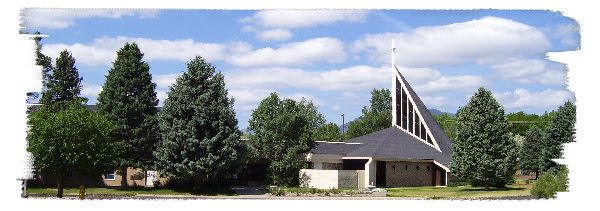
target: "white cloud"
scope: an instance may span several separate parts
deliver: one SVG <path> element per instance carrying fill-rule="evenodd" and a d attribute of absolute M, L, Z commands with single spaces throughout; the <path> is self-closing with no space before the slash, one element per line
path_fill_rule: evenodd
<path fill-rule="evenodd" d="M 328 91 L 344 90 L 346 94 L 352 91 L 368 90 L 379 87 L 387 87 L 391 83 L 390 79 L 391 73 L 390 67 L 354 66 L 352 67 L 323 71 L 310 71 L 301 69 L 285 68 L 268 68 L 246 69 L 233 70 L 224 72 L 228 86 L 238 89 L 269 88 L 267 89 L 286 88 L 313 89 L 313 90 Z M 420 93 L 434 93 L 454 91 L 461 91 L 470 92 L 487 83 L 482 77 L 470 75 L 456 76 L 443 76 L 439 71 L 427 68 L 400 68 L 401 71 L 415 90 Z M 357 98 L 355 95 L 352 99 Z"/>
<path fill-rule="evenodd" d="M 22 14 L 23 16 L 23 26 L 28 27 L 37 28 L 60 29 L 67 28 L 75 24 L 75 20 L 80 19 L 99 17 L 102 18 L 118 19 L 127 16 L 135 16 L 142 18 L 155 17 L 159 10 L 149 9 L 75 9 L 60 9 L 38 8 L 28 8 L 23 10 Z"/>
<path fill-rule="evenodd" d="M 416 68 L 400 67 L 396 66 L 400 72 L 411 84 L 413 86 L 420 83 L 434 79 L 440 78 L 442 76 L 440 72 L 436 70 L 429 68 Z"/>
<path fill-rule="evenodd" d="M 159 101 L 158 105 L 161 106 L 163 106 L 165 99 L 167 99 L 168 95 L 166 91 L 156 91 L 157 98 Z"/>
<path fill-rule="evenodd" d="M 320 107 L 326 104 L 318 98 L 312 95 L 307 94 L 303 93 L 293 93 L 295 94 L 284 95 L 283 97 L 287 99 L 291 99 L 297 101 L 301 101 L 302 99 L 312 102 L 315 106 Z"/>
<path fill-rule="evenodd" d="M 375 87 L 383 83 L 389 82 L 390 72 L 389 68 L 380 68 L 365 66 L 357 66 L 348 68 L 326 71 L 306 71 L 301 69 L 283 68 L 242 69 L 223 72 L 228 85 L 236 89 L 265 88 L 281 88 L 286 87 L 291 88 L 314 89 L 327 91 L 332 90 L 357 90 Z"/>
<path fill-rule="evenodd" d="M 430 108 L 440 107 L 449 105 L 451 103 L 449 99 L 447 97 L 441 96 L 420 96 L 420 99 Z"/>
<path fill-rule="evenodd" d="M 483 86 L 487 82 L 483 78 L 479 76 L 469 75 L 464 75 L 462 76 L 441 76 L 430 80 L 421 84 L 417 83 L 411 83 L 414 90 L 420 94 L 445 92 L 458 90 L 466 92 L 470 92 L 475 90 L 479 87 Z"/>
<path fill-rule="evenodd" d="M 347 91 L 342 93 L 341 98 L 338 98 L 337 100 L 344 103 L 344 104 L 355 105 L 362 105 L 364 102 L 362 97 L 355 92 L 349 92 Z M 370 90 L 365 90 L 368 91 L 372 91 Z"/>
<path fill-rule="evenodd" d="M 492 17 L 485 18 L 442 26 L 419 27 L 412 31 L 405 33 L 388 33 L 367 35 L 359 40 L 355 41 L 352 48 L 354 52 L 367 52 L 372 61 L 384 63 L 388 63 L 390 51 L 391 40 L 395 38 L 398 64 L 405 66 L 422 67 L 428 67 L 436 65 L 453 64 L 458 64 L 466 62 L 474 62 L 486 64 L 509 57 L 536 56 L 545 54 L 550 47 L 550 43 L 541 31 L 533 27 L 507 19 Z"/>
<path fill-rule="evenodd" d="M 565 45 L 568 47 L 576 47 L 579 43 L 579 39 L 578 41 L 577 36 L 579 33 L 580 28 L 576 21 L 571 23 L 565 23 L 556 25 L 553 35 L 559 38 L 561 42 L 561 44 Z"/>
<path fill-rule="evenodd" d="M 228 44 L 227 49 L 229 53 L 229 54 L 233 55 L 244 54 L 248 53 L 252 51 L 252 46 L 249 44 L 245 42 L 237 41 L 239 42 L 232 42 Z"/>
<path fill-rule="evenodd" d="M 81 95 L 88 98 L 88 100 L 95 100 L 100 92 L 102 91 L 102 86 L 97 85 L 87 84 L 83 83 L 85 84 L 82 84 Z"/>
<path fill-rule="evenodd" d="M 501 78 L 513 80 L 520 83 L 534 83 L 547 84 L 562 85 L 566 83 L 566 67 L 562 64 L 551 62 L 547 60 L 537 59 L 512 59 L 505 62 L 491 65 L 491 67 L 496 73 Z"/>
<path fill-rule="evenodd" d="M 274 41 L 280 41 L 288 39 L 292 37 L 293 36 L 291 32 L 289 30 L 279 29 L 274 29 L 270 30 L 262 31 L 255 36 L 259 39 L 267 41 L 271 40 Z"/>
<path fill-rule="evenodd" d="M 267 97 L 272 93 L 277 91 L 270 89 L 229 89 L 228 94 L 235 99 L 234 105 L 237 110 L 243 112 L 247 112 L 258 107 L 261 101 Z M 298 101 L 302 100 L 304 98 L 305 100 L 313 102 L 314 105 L 318 107 L 325 105 L 323 101 L 316 97 L 312 95 L 298 92 L 299 93 L 288 94 L 278 93 L 281 98 L 286 99 L 290 99 Z"/>
<path fill-rule="evenodd" d="M 243 26 L 241 29 L 242 32 L 256 32 L 257 30 L 255 26 L 249 25 L 245 25 L 247 26 Z"/>
<path fill-rule="evenodd" d="M 342 42 L 334 38 L 326 38 L 316 38 L 300 42 L 290 43 L 282 45 L 279 49 L 274 49 L 269 47 L 260 49 L 253 51 L 231 56 L 228 61 L 236 66 L 249 67 L 283 66 L 304 66 L 313 64 L 315 62 L 339 63 L 345 61 L 346 55 L 344 51 Z"/>
<path fill-rule="evenodd" d="M 341 108 L 339 105 L 333 105 L 331 108 L 332 111 L 335 112 L 339 112 Z"/>
<path fill-rule="evenodd" d="M 43 53 L 54 58 L 58 56 L 59 52 L 65 49 L 69 50 L 76 59 L 78 64 L 82 64 L 88 66 L 109 66 L 116 57 L 116 51 L 122 47 L 127 42 L 135 42 L 143 53 L 145 61 L 161 60 L 182 61 L 186 62 L 196 55 L 200 55 L 209 61 L 221 60 L 225 58 L 227 47 L 221 44 L 197 42 L 191 39 L 169 40 L 158 40 L 143 38 L 126 37 L 122 36 L 116 37 L 105 37 L 95 39 L 91 44 L 82 44 L 78 43 L 72 44 L 47 44 L 43 46 Z"/>
<path fill-rule="evenodd" d="M 238 108 L 242 108 L 242 110 L 248 111 L 254 108 L 258 105 L 260 101 L 267 97 L 274 90 L 264 89 L 229 89 L 228 93 L 231 98 L 232 96 L 235 100 L 234 106 Z"/>
<path fill-rule="evenodd" d="M 442 75 L 439 71 L 429 68 L 417 68 L 397 67 L 416 92 L 420 94 L 428 94 L 435 93 L 456 91 L 471 92 L 486 84 L 487 82 L 483 77 L 475 75 L 470 75 L 448 76 Z"/>
<path fill-rule="evenodd" d="M 156 83 L 158 87 L 163 88 L 167 88 L 172 85 L 181 74 L 179 73 L 175 74 L 170 74 L 158 75 L 154 75 L 153 78 L 154 83 Z"/>
<path fill-rule="evenodd" d="M 290 28 L 313 27 L 313 26 L 330 24 L 338 22 L 360 22 L 364 21 L 367 15 L 368 10 L 262 10 L 249 17 L 242 19 L 241 22 L 260 26 L 264 28 Z"/>
<path fill-rule="evenodd" d="M 518 88 L 511 92 L 498 93 L 494 93 L 494 95 L 502 104 L 505 108 L 513 110 L 522 109 L 539 109 L 548 111 L 556 108 L 561 105 L 565 102 L 569 100 L 574 100 L 574 94 L 567 90 L 561 90 L 547 89 L 542 91 L 536 92 L 532 92 L 528 90 L 522 88 Z"/>

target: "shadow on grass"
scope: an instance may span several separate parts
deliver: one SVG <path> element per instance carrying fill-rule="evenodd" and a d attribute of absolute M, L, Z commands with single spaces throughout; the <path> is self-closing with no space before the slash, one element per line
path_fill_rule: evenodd
<path fill-rule="evenodd" d="M 230 188 L 202 188 L 198 190 L 194 190 L 193 188 L 182 188 L 170 187 L 152 188 L 136 186 L 126 187 L 128 188 L 123 189 L 119 187 L 105 187 L 109 189 L 116 191 L 121 191 L 124 193 L 144 194 L 167 195 L 185 195 L 185 194 L 201 196 L 234 196 L 238 194 Z"/>
<path fill-rule="evenodd" d="M 503 188 L 491 188 L 488 190 L 486 190 L 490 192 L 497 191 L 511 191 L 520 190 L 524 190 L 527 188 L 521 187 L 505 187 Z M 460 191 L 467 192 L 465 191 L 474 192 L 486 192 L 485 188 L 481 187 L 473 187 L 469 188 L 466 188 L 458 190 Z"/>

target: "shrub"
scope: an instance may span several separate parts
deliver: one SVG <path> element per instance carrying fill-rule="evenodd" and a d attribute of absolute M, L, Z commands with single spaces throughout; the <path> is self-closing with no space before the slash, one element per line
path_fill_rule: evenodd
<path fill-rule="evenodd" d="M 274 195 L 275 196 L 281 196 L 285 195 L 285 191 L 281 188 L 276 187 L 274 188 L 270 188 L 269 190 L 270 194 Z"/>
<path fill-rule="evenodd" d="M 531 194 L 537 197 L 542 198 L 552 198 L 556 197 L 556 193 L 559 192 L 566 191 L 568 184 L 568 171 L 566 167 L 562 166 L 557 169 L 552 169 L 541 175 L 538 180 L 534 182 L 533 188 L 531 190 Z"/>

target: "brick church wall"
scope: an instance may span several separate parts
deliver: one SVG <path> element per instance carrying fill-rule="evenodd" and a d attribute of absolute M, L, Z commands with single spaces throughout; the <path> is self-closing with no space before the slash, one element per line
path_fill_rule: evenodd
<path fill-rule="evenodd" d="M 413 162 L 391 161 L 387 161 L 386 164 L 386 187 L 405 187 L 426 186 L 432 186 L 432 177 L 434 170 L 432 167 L 432 163 L 426 162 Z"/>

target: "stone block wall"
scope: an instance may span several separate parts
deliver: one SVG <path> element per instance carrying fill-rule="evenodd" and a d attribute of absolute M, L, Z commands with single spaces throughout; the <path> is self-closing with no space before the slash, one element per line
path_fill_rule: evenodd
<path fill-rule="evenodd" d="M 310 169 L 301 169 L 299 173 L 300 185 L 302 187 L 306 187 L 324 189 L 356 188 L 360 188 L 364 185 L 359 185 L 359 181 L 364 180 L 364 170 L 332 170 Z"/>

